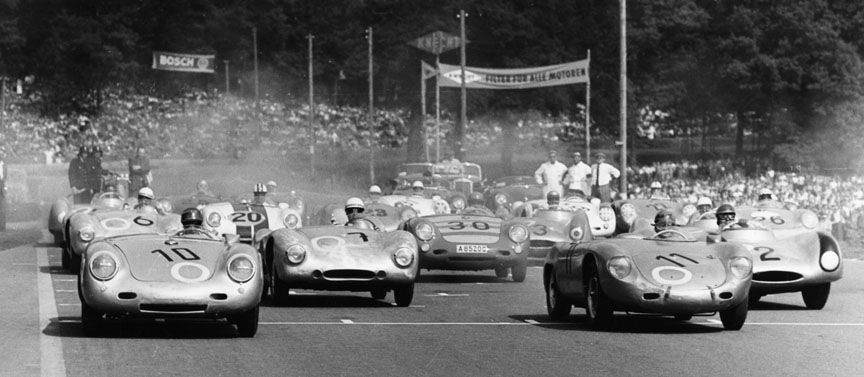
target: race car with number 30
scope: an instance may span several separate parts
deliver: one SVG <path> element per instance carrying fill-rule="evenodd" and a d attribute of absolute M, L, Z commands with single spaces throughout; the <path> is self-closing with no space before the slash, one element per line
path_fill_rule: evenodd
<path fill-rule="evenodd" d="M 498 277 L 506 277 L 510 271 L 515 282 L 523 282 L 526 276 L 529 241 L 529 230 L 521 219 L 502 220 L 496 217 L 476 215 L 438 215 L 409 219 L 402 228 L 415 236 L 420 249 L 420 269 L 460 270 L 465 271 L 494 270 Z"/>
<path fill-rule="evenodd" d="M 285 205 L 274 206 L 244 202 L 238 203 L 222 202 L 205 206 L 201 211 L 205 220 L 204 225 L 205 229 L 212 230 L 219 234 L 238 234 L 242 242 L 250 244 L 256 247 L 258 242 L 271 231 L 284 228 L 293 229 L 303 227 L 302 214 L 295 209 Z"/>
<path fill-rule="evenodd" d="M 637 237 L 602 239 L 580 243 L 569 242 L 556 244 L 547 257 L 544 268 L 544 282 L 548 315 L 555 320 L 567 319 L 574 305 L 586 308 L 589 323 L 596 328 L 607 328 L 612 324 L 614 311 L 671 315 L 680 320 L 688 320 L 695 314 L 719 312 L 723 326 L 728 330 L 739 330 L 745 322 L 748 309 L 748 296 L 752 275 L 752 263 L 749 251 L 741 244 L 720 242 L 711 244 L 693 238 L 675 230 L 665 230 L 649 238 Z"/>
<path fill-rule="evenodd" d="M 83 255 L 83 269 L 79 275 L 78 289 L 81 306 L 82 325 L 86 335 L 98 334 L 107 319 L 150 318 L 199 318 L 226 319 L 236 326 L 239 336 L 252 337 L 257 333 L 259 306 L 263 284 L 260 256 L 254 248 L 236 241 L 236 236 L 220 238 L 207 231 L 182 230 L 171 235 L 143 234 L 112 237 L 92 243 Z"/>
<path fill-rule="evenodd" d="M 263 255 L 272 299 L 278 305 L 284 305 L 290 302 L 289 289 L 306 289 L 335 291 L 370 292 L 374 299 L 384 299 L 392 289 L 396 305 L 402 307 L 410 305 L 413 298 L 415 280 L 418 274 L 417 244 L 411 234 L 403 231 L 382 232 L 345 226 L 306 226 L 300 229 L 279 229 L 267 235 L 261 242 L 259 251 Z"/>

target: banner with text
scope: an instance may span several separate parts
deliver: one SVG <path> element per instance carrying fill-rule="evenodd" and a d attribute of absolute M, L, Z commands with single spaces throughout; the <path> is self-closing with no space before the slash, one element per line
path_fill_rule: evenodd
<path fill-rule="evenodd" d="M 516 69 L 498 69 L 469 67 L 465 67 L 465 75 L 466 89 L 522 89 L 586 83 L 590 80 L 588 74 L 589 62 L 587 59 L 579 61 L 548 66 Z M 461 87 L 461 70 L 459 66 L 439 64 L 440 73 L 438 82 L 441 87 Z"/>
<path fill-rule="evenodd" d="M 175 71 L 205 73 L 215 73 L 215 55 L 206 55 L 186 54 L 166 52 L 154 51 L 152 69 Z"/>

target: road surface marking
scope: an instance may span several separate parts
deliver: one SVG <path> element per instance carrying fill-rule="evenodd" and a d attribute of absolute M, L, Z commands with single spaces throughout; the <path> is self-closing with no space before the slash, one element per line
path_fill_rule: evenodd
<path fill-rule="evenodd" d="M 470 295 L 468 294 L 449 294 L 444 292 L 440 292 L 436 294 L 429 294 L 423 295 L 426 297 L 466 297 Z"/>
<path fill-rule="evenodd" d="M 71 278 L 55 278 L 54 281 L 57 282 L 76 282 L 77 284 L 77 279 Z"/>
<path fill-rule="evenodd" d="M 79 306 L 82 304 L 78 303 L 59 303 L 58 306 Z"/>
<path fill-rule="evenodd" d="M 405 326 L 515 326 L 532 326 L 533 324 L 522 322 L 437 322 L 398 323 L 388 322 L 359 322 L 348 321 L 351 323 L 345 322 L 259 322 L 259 325 L 343 325 L 347 324 L 358 325 L 382 325 Z M 544 325 L 559 324 L 573 324 L 571 323 L 540 323 Z"/>
<path fill-rule="evenodd" d="M 346 319 L 342 319 L 341 322 L 341 323 L 348 324 L 353 324 L 355 323 L 351 320 Z"/>
<path fill-rule="evenodd" d="M 312 296 L 317 295 L 317 293 L 311 292 L 297 292 L 293 290 L 289 290 L 289 294 L 292 295 L 296 295 L 301 296 L 305 295 Z"/>
<path fill-rule="evenodd" d="M 37 252 L 37 280 L 39 304 L 40 332 L 39 331 L 40 345 L 40 362 L 41 376 L 45 377 L 50 376 L 66 376 L 65 363 L 63 355 L 63 349 L 61 337 L 46 335 L 45 329 L 50 326 L 53 319 L 58 317 L 57 308 L 51 278 L 51 273 L 41 271 L 41 267 L 50 267 L 48 259 L 48 250 L 43 248 Z M 48 270 L 53 272 L 53 268 Z"/>
<path fill-rule="evenodd" d="M 77 290 L 66 290 L 56 289 L 55 292 L 62 293 L 77 293 Z"/>
<path fill-rule="evenodd" d="M 535 325 L 540 323 L 534 320 L 528 319 L 523 322 L 525 322 L 529 324 Z"/>

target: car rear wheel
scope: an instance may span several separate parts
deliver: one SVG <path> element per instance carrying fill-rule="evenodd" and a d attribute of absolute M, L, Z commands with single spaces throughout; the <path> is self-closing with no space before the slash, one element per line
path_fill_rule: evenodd
<path fill-rule="evenodd" d="M 527 259 L 517 262 L 511 269 L 512 278 L 514 282 L 522 282 L 525 280 L 527 273 Z"/>
<path fill-rule="evenodd" d="M 588 317 L 588 321 L 590 326 L 596 329 L 606 329 L 612 326 L 613 314 L 612 303 L 604 293 L 600 284 L 600 278 L 597 269 L 591 264 L 588 268 L 588 280 L 586 284 L 586 296 L 587 300 L 586 307 L 586 313 Z"/>
<path fill-rule="evenodd" d="M 545 290 L 546 296 L 547 313 L 552 320 L 563 320 L 569 317 L 572 307 L 572 303 L 563 298 L 557 286 L 557 280 L 555 277 L 554 271 L 552 271 L 547 279 Z"/>
<path fill-rule="evenodd" d="M 397 306 L 402 307 L 406 307 L 410 305 L 413 300 L 414 292 L 414 283 L 412 283 L 400 286 L 394 288 L 394 295 L 395 301 Z"/>
<path fill-rule="evenodd" d="M 289 293 L 290 289 L 288 285 L 280 280 L 276 271 L 275 263 L 273 263 L 271 268 L 270 281 L 271 297 L 274 305 L 279 306 L 286 306 L 289 301 Z"/>
<path fill-rule="evenodd" d="M 238 315 L 232 320 L 236 325 L 239 337 L 253 337 L 257 332 L 259 320 L 259 306 L 256 305 L 254 308 Z"/>
<path fill-rule="evenodd" d="M 830 283 L 826 283 L 815 286 L 805 288 L 802 292 L 802 297 L 807 308 L 813 310 L 819 310 L 823 309 L 827 302 L 830 292 Z"/>
<path fill-rule="evenodd" d="M 99 334 L 103 324 L 102 313 L 100 313 L 88 305 L 85 301 L 81 301 L 81 320 L 83 331 L 86 336 L 94 336 Z"/>
<path fill-rule="evenodd" d="M 370 291 L 372 299 L 380 300 L 385 299 L 388 291 L 385 289 L 381 288 L 377 288 Z"/>
<path fill-rule="evenodd" d="M 509 268 L 499 266 L 494 268 L 496 276 L 496 277 L 500 278 L 504 278 L 508 277 L 509 273 Z"/>
<path fill-rule="evenodd" d="M 81 256 L 75 255 L 73 251 L 69 248 L 70 258 L 70 269 L 69 269 L 72 273 L 77 274 L 80 272 L 81 268 Z"/>
<path fill-rule="evenodd" d="M 721 321 L 725 330 L 739 330 L 742 328 L 747 316 L 749 299 L 737 305 L 726 310 L 720 311 L 720 315 Z"/>

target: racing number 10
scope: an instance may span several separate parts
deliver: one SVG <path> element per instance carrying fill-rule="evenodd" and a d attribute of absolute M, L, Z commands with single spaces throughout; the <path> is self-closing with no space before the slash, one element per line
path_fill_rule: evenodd
<path fill-rule="evenodd" d="M 196 260 L 200 260 L 200 257 L 189 249 L 187 248 L 172 248 L 171 251 L 183 260 L 189 261 Z M 151 251 L 151 255 L 157 253 L 161 255 L 169 262 L 175 261 L 164 251 L 160 249 L 155 250 Z"/>

